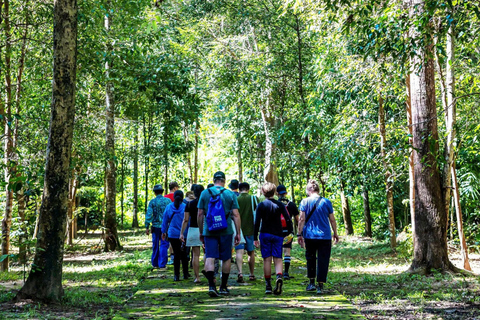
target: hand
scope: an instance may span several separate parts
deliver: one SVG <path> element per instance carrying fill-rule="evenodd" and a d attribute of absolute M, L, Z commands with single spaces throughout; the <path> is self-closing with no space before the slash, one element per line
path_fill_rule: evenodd
<path fill-rule="evenodd" d="M 334 241 L 334 242 L 336 245 L 339 241 L 339 238 L 337 234 L 335 234 L 333 235 Z"/>
<path fill-rule="evenodd" d="M 260 245 L 260 242 L 257 240 L 256 241 L 255 239 L 254 244 L 257 249 Z"/>
<path fill-rule="evenodd" d="M 179 239 L 183 242 L 185 242 L 184 236 L 182 233 L 179 237 Z"/>
<path fill-rule="evenodd" d="M 240 234 L 237 233 L 234 240 L 234 246 L 238 246 L 240 242 L 241 236 L 240 238 Z"/>
<path fill-rule="evenodd" d="M 166 233 L 162 233 L 162 240 L 165 241 L 166 239 L 166 235 L 167 237 Z"/>
<path fill-rule="evenodd" d="M 300 237 L 297 237 L 298 244 L 302 247 L 300 248 L 305 248 L 305 244 L 303 236 L 298 236 Z"/>
<path fill-rule="evenodd" d="M 148 227 L 146 230 L 146 234 L 148 237 L 150 233 L 150 229 Z"/>
<path fill-rule="evenodd" d="M 200 234 L 200 241 L 204 244 L 204 238 L 203 234 Z M 204 245 L 202 246 L 204 247 Z"/>

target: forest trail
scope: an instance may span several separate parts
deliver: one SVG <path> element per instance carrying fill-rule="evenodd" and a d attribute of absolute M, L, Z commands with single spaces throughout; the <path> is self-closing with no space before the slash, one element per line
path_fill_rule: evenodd
<path fill-rule="evenodd" d="M 168 317 L 186 319 L 274 319 L 337 319 L 341 320 L 356 319 L 365 319 L 358 311 L 345 297 L 334 290 L 328 288 L 320 295 L 305 292 L 305 286 L 304 267 L 296 268 L 292 274 L 294 278 L 285 282 L 282 296 L 264 295 L 264 282 L 257 273 L 257 280 L 240 284 L 236 282 L 237 275 L 236 268 L 233 264 L 229 282 L 230 296 L 218 298 L 210 298 L 207 294 L 206 278 L 202 278 L 202 283 L 197 285 L 191 280 L 173 282 L 173 266 L 168 266 L 168 270 L 162 271 L 154 270 L 146 279 L 138 284 L 138 291 L 125 305 L 124 309 L 118 312 L 113 320 L 136 319 L 156 319 Z M 256 273 L 261 272 L 262 265 L 257 260 L 256 267 Z"/>

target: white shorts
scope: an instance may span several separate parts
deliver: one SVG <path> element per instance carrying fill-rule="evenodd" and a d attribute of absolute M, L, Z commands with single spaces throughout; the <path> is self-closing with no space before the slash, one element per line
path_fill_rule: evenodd
<path fill-rule="evenodd" d="M 190 227 L 188 230 L 186 245 L 187 246 L 189 247 L 202 246 L 202 242 L 200 241 L 200 237 L 199 228 L 197 227 Z"/>

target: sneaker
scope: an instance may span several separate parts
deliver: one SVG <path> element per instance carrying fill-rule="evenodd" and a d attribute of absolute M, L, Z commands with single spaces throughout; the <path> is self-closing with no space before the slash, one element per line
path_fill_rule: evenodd
<path fill-rule="evenodd" d="M 282 292 L 283 283 L 283 279 L 282 277 L 278 277 L 276 280 L 276 284 L 274 289 L 273 292 L 276 295 L 280 295 Z"/>
<path fill-rule="evenodd" d="M 316 286 L 313 284 L 311 283 L 307 285 L 306 290 L 307 291 L 314 291 L 316 290 Z"/>
<path fill-rule="evenodd" d="M 211 297 L 218 297 L 220 296 L 218 291 L 217 291 L 215 287 L 209 287 L 208 295 Z"/>
<path fill-rule="evenodd" d="M 272 294 L 272 288 L 271 284 L 267 284 L 266 287 L 265 294 Z"/>
<path fill-rule="evenodd" d="M 288 273 L 284 273 L 283 277 L 285 281 L 286 280 L 290 280 L 290 277 Z"/>
<path fill-rule="evenodd" d="M 167 264 L 168 265 L 173 265 L 174 263 L 172 259 L 168 261 Z"/>
<path fill-rule="evenodd" d="M 219 292 L 220 295 L 229 295 L 230 293 L 229 289 L 225 287 L 220 287 Z"/>
<path fill-rule="evenodd" d="M 174 279 L 172 280 L 176 281 L 180 281 L 180 279 L 179 275 L 174 275 Z"/>
<path fill-rule="evenodd" d="M 317 291 L 316 292 L 317 294 L 321 294 L 323 289 L 323 283 L 319 283 L 318 285 L 317 283 L 316 289 Z"/>

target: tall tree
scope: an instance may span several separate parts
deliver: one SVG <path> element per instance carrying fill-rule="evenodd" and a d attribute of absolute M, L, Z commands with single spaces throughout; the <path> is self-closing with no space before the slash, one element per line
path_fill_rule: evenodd
<path fill-rule="evenodd" d="M 448 258 L 446 231 L 446 219 L 439 165 L 437 161 L 439 152 L 438 140 L 435 79 L 433 40 L 433 28 L 424 0 L 405 0 L 409 10 L 411 20 L 426 22 L 423 26 L 423 33 L 416 27 L 411 29 L 410 35 L 417 43 L 417 49 L 410 63 L 413 69 L 410 73 L 411 102 L 412 110 L 415 188 L 415 223 L 414 238 L 415 244 L 414 255 L 410 270 L 417 273 L 427 273 L 432 269 L 448 270 L 454 268 Z"/>
<path fill-rule="evenodd" d="M 116 174 L 115 151 L 115 108 L 113 78 L 112 72 L 113 60 L 113 41 L 110 36 L 107 40 L 106 51 L 105 74 L 106 84 L 105 88 L 106 114 L 106 142 L 105 147 L 106 153 L 105 184 L 106 184 L 105 193 L 105 251 L 113 251 L 121 248 L 117 232 L 116 209 Z M 111 33 L 112 17 L 113 13 L 112 4 L 108 0 L 107 7 L 107 12 L 105 16 L 105 30 L 109 36 Z"/>
<path fill-rule="evenodd" d="M 34 261 L 27 280 L 17 295 L 17 298 L 27 298 L 46 301 L 59 300 L 63 297 L 62 276 L 62 270 L 68 199 L 69 170 L 72 144 L 75 110 L 76 66 L 77 34 L 77 0 L 55 0 L 54 7 L 53 48 L 54 52 L 53 71 L 53 88 L 50 124 L 50 131 L 46 156 L 45 177 L 43 199 L 39 215 L 39 228 Z"/>

